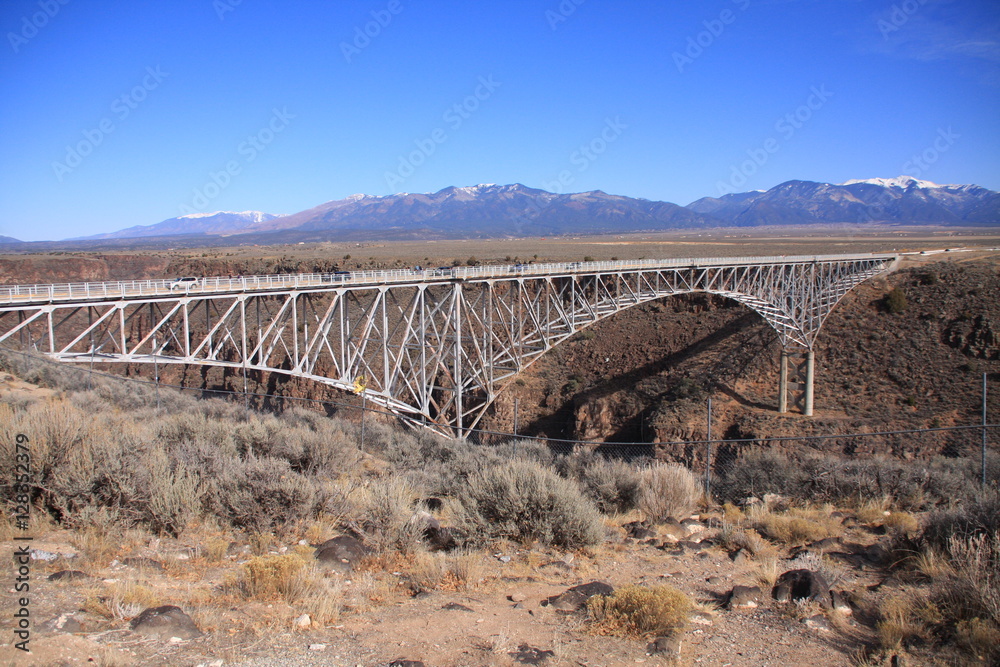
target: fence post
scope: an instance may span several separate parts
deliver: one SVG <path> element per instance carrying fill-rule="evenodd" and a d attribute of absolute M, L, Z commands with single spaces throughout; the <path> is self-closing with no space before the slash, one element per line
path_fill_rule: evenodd
<path fill-rule="evenodd" d="M 987 456 L 987 373 L 984 371 L 982 381 L 982 422 L 981 445 L 981 481 L 982 489 L 985 490 L 987 483 L 987 464 L 986 460 Z"/>
<path fill-rule="evenodd" d="M 712 444 L 712 401 L 709 396 L 707 403 L 706 459 L 705 464 L 705 493 L 706 497 L 710 497 L 711 481 L 711 466 Z"/>

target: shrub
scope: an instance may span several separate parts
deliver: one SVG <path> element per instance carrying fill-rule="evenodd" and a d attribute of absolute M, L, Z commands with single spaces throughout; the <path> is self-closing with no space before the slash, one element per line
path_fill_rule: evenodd
<path fill-rule="evenodd" d="M 754 449 L 738 457 L 717 481 L 713 482 L 713 490 L 719 497 L 736 501 L 751 496 L 759 498 L 768 493 L 779 493 L 783 495 L 800 496 L 808 480 L 807 474 L 801 465 L 783 452 L 769 449 Z"/>
<path fill-rule="evenodd" d="M 298 553 L 288 553 L 279 555 L 255 556 L 242 566 L 235 586 L 245 599 L 262 600 L 282 599 L 291 604 L 301 599 L 309 590 L 312 583 L 311 578 L 304 575 L 309 563 Z"/>
<path fill-rule="evenodd" d="M 954 572 L 939 584 L 936 597 L 954 618 L 968 621 L 979 617 L 996 625 L 1000 623 L 1000 534 L 994 533 L 990 535 L 982 534 L 964 538 L 952 537 L 949 542 L 950 564 Z"/>
<path fill-rule="evenodd" d="M 620 460 L 609 460 L 600 457 L 583 469 L 581 479 L 585 493 L 593 500 L 600 511 L 607 514 L 628 512 L 636 507 L 638 502 L 640 482 L 640 475 L 635 467 Z"/>
<path fill-rule="evenodd" d="M 885 311 L 891 314 L 899 314 L 906 310 L 908 305 L 905 293 L 899 287 L 895 287 L 891 291 L 887 293 L 883 299 L 882 304 Z"/>
<path fill-rule="evenodd" d="M 603 526 L 599 514 L 591 501 L 585 497 L 575 482 L 560 477 L 551 470 L 533 462 L 522 460 L 514 460 L 501 465 L 494 464 L 470 476 L 467 487 L 460 496 L 464 511 L 462 520 L 469 532 L 480 540 L 509 539 L 525 543 L 536 539 L 545 544 L 568 548 L 573 548 L 597 543 L 603 536 Z"/>
<path fill-rule="evenodd" d="M 232 525 L 257 532 L 265 532 L 286 527 L 295 522 L 305 518 L 313 511 L 315 494 L 312 482 L 302 475 L 291 471 L 287 461 L 267 457 L 244 460 L 225 461 L 220 476 L 213 482 L 214 493 L 209 494 L 218 514 L 228 518 Z"/>
<path fill-rule="evenodd" d="M 376 480 L 358 490 L 354 499 L 353 519 L 358 530 L 363 534 L 366 543 L 378 553 L 393 551 L 408 553 L 415 549 L 422 535 L 423 524 L 415 520 L 414 510 L 420 495 L 416 487 L 404 478 L 394 476 Z"/>
<path fill-rule="evenodd" d="M 666 635 L 683 628 L 687 623 L 693 604 L 685 594 L 669 586 L 642 587 L 631 585 L 619 589 L 609 596 L 595 595 L 588 602 L 588 611 L 594 633 L 634 638 Z"/>
<path fill-rule="evenodd" d="M 922 537 L 925 544 L 940 551 L 948 552 L 953 536 L 962 539 L 983 535 L 1000 535 L 1000 493 L 992 492 L 966 503 L 958 509 L 935 512 L 929 516 Z"/>
<path fill-rule="evenodd" d="M 694 510 L 702 495 L 701 486 L 693 474 L 684 467 L 674 464 L 657 464 L 641 472 L 638 493 L 638 507 L 646 515 L 647 519 L 655 523 L 661 523 L 670 518 L 677 519 L 684 518 Z"/>

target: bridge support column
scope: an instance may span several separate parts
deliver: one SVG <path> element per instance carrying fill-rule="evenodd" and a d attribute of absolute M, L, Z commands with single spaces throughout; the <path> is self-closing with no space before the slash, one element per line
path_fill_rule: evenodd
<path fill-rule="evenodd" d="M 812 416 L 814 404 L 814 355 L 812 350 L 798 349 L 789 350 L 784 348 L 781 352 L 779 371 L 779 402 L 778 409 L 779 413 L 787 413 L 792 409 L 796 409 L 806 416 Z"/>
<path fill-rule="evenodd" d="M 807 352 L 806 359 L 806 370 L 804 398 L 805 399 L 804 414 L 812 417 L 814 404 L 814 353 L 811 349 Z"/>
<path fill-rule="evenodd" d="M 779 413 L 784 413 L 788 412 L 788 383 L 787 379 L 788 365 L 788 351 L 783 348 L 780 355 L 779 378 Z"/>

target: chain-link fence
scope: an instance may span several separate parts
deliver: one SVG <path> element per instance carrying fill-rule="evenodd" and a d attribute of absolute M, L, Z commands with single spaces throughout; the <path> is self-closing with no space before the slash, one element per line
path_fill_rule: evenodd
<path fill-rule="evenodd" d="M 700 477 L 710 496 L 723 503 L 771 493 L 818 499 L 853 497 L 911 498 L 916 503 L 922 493 L 944 498 L 959 490 L 966 493 L 971 485 L 1000 488 L 1000 425 L 985 423 L 985 411 L 982 423 L 946 427 L 860 433 L 812 435 L 750 439 L 723 439 L 648 443 L 594 442 L 522 435 L 479 429 L 467 429 L 463 438 L 470 444 L 488 447 L 504 446 L 508 452 L 546 449 L 551 455 L 617 459 L 642 467 L 657 461 L 680 463 Z M 17 351 L 2 350 L 0 364 L 31 381 L 81 390 L 93 388 L 95 381 L 122 383 L 158 402 L 159 392 L 173 390 L 209 398 L 221 398 L 243 406 L 248 415 L 256 409 L 280 412 L 297 407 L 307 407 L 356 424 L 359 450 L 375 453 L 380 449 L 386 426 L 425 431 L 420 421 L 388 411 L 358 396 L 343 395 L 343 400 L 328 400 L 270 393 L 219 389 L 198 389 L 102 372 L 91 367 L 69 365 Z M 59 374 L 59 383 L 50 377 Z"/>

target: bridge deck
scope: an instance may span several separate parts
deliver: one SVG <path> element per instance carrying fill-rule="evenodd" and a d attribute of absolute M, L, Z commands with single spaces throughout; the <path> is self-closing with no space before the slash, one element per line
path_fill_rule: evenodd
<path fill-rule="evenodd" d="M 661 269 L 778 265 L 859 260 L 877 258 L 891 259 L 898 255 L 892 253 L 863 253 L 846 255 L 781 256 L 710 258 L 691 258 L 525 264 L 427 268 L 419 270 L 409 269 L 280 275 L 262 275 L 231 277 L 201 277 L 189 287 L 171 287 L 175 279 L 0 286 L 0 307 L 7 305 L 17 306 L 43 303 L 182 296 L 186 294 L 223 294 L 237 292 L 255 292 L 326 289 L 344 286 L 368 286 L 460 280 L 482 280 L 494 278 L 531 277 Z"/>

